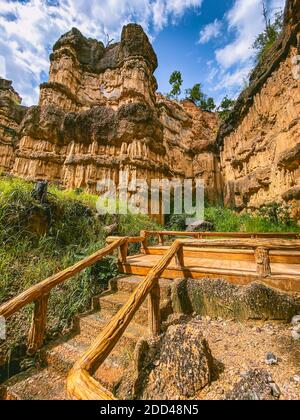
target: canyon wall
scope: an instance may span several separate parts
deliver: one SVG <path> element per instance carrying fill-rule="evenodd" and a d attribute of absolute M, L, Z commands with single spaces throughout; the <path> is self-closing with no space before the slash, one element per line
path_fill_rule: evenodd
<path fill-rule="evenodd" d="M 300 0 L 289 0 L 286 5 L 285 16 L 285 27 L 282 35 L 272 48 L 263 65 L 257 67 L 252 74 L 249 87 L 239 97 L 234 110 L 228 121 L 222 126 L 218 135 L 218 143 L 220 148 L 221 166 L 224 184 L 224 196 L 225 204 L 231 207 L 239 209 L 255 209 L 272 202 L 286 202 L 293 208 L 296 213 L 300 213 L 300 76 L 297 78 L 297 60 L 296 56 L 300 55 Z"/>
<path fill-rule="evenodd" d="M 112 180 L 120 186 L 120 173 L 125 174 L 125 178 L 130 184 L 130 194 L 135 195 L 143 188 L 134 181 L 168 178 L 205 178 L 208 198 L 215 200 L 220 191 L 219 185 L 218 161 L 216 146 L 217 118 L 214 114 L 201 111 L 191 102 L 174 102 L 156 94 L 157 83 L 153 74 L 157 66 L 157 58 L 149 41 L 141 26 L 130 24 L 123 28 L 120 42 L 106 47 L 101 42 L 85 38 L 76 28 L 62 36 L 54 46 L 51 56 L 49 81 L 41 85 L 39 104 L 29 109 L 20 125 L 20 139 L 15 153 L 12 174 L 31 180 L 44 179 L 60 183 L 67 188 L 83 188 L 93 193 L 97 192 L 97 181 Z M 216 184 L 219 190 L 215 191 Z"/>
<path fill-rule="evenodd" d="M 4 79 L 0 78 L 0 172 L 9 172 L 12 168 L 15 157 L 15 150 L 18 143 L 19 129 L 20 124 L 26 112 L 26 107 L 21 107 L 21 98 L 12 87 L 12 82 Z"/>

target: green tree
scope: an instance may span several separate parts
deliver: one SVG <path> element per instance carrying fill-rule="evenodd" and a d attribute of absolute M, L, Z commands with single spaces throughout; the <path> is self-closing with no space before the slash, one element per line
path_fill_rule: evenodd
<path fill-rule="evenodd" d="M 200 83 L 196 84 L 191 88 L 187 89 L 186 90 L 186 99 L 187 99 L 193 102 L 195 105 L 200 107 L 205 98 L 205 94 L 202 91 L 202 87 Z"/>
<path fill-rule="evenodd" d="M 183 83 L 182 75 L 180 71 L 176 70 L 171 74 L 169 81 L 169 82 L 172 87 L 172 88 L 168 96 L 174 98 L 178 98 L 178 97 L 181 93 L 181 87 Z"/>
<path fill-rule="evenodd" d="M 198 83 L 193 86 L 193 87 L 186 90 L 186 99 L 191 100 L 194 104 L 200 108 L 205 111 L 212 111 L 216 108 L 215 103 L 213 98 L 208 98 L 207 95 L 202 92 L 202 87 L 200 83 Z"/>
<path fill-rule="evenodd" d="M 226 120 L 227 119 L 235 104 L 235 101 L 227 97 L 229 96 L 225 96 L 222 101 L 219 107 L 218 108 L 218 113 L 222 120 Z"/>
<path fill-rule="evenodd" d="M 202 108 L 203 110 L 211 112 L 215 110 L 216 106 L 213 98 L 209 97 L 210 98 L 207 98 L 205 102 L 203 104 Z"/>
<path fill-rule="evenodd" d="M 284 16 L 283 11 L 277 12 L 272 23 L 266 5 L 265 1 L 263 0 L 262 3 L 263 14 L 265 22 L 265 28 L 263 32 L 259 34 L 254 43 L 253 48 L 256 52 L 256 61 L 259 65 L 263 63 L 268 52 L 281 33 L 283 28 Z"/>

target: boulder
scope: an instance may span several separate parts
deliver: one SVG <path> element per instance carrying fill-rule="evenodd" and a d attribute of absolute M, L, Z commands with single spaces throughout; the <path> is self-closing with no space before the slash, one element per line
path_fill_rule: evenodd
<path fill-rule="evenodd" d="M 160 399 L 164 400 L 193 398 L 201 390 L 205 387 L 210 384 L 213 365 L 213 359 L 207 342 L 204 338 L 198 324 L 193 322 L 176 325 L 171 325 L 166 332 L 154 345 L 150 342 L 144 343 L 140 366 L 139 376 L 135 386 L 137 395 L 140 399 Z"/>
<path fill-rule="evenodd" d="M 198 315 L 240 320 L 260 319 L 267 320 L 282 320 L 290 322 L 293 316 L 299 313 L 300 307 L 300 298 L 298 294 L 285 293 L 269 287 L 259 282 L 254 282 L 246 286 L 238 286 L 221 279 L 212 281 L 209 279 L 179 279 L 172 284 L 172 303 L 174 312 L 189 314 L 195 313 Z"/>
<path fill-rule="evenodd" d="M 210 232 L 214 231 L 214 224 L 210 222 L 206 221 L 202 221 L 200 220 L 195 222 L 194 222 L 187 227 L 186 231 L 189 232 Z"/>

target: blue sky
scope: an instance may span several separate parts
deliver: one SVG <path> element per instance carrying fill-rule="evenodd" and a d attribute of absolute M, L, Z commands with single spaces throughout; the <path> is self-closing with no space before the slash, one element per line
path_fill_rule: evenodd
<path fill-rule="evenodd" d="M 217 103 L 226 95 L 235 97 L 243 86 L 253 64 L 253 52 L 251 46 L 258 33 L 263 30 L 263 21 L 261 13 L 261 0 L 37 0 L 0 0 L 0 76 L 13 80 L 15 89 L 20 93 L 26 105 L 36 104 L 38 100 L 39 84 L 47 80 L 49 68 L 49 54 L 55 41 L 74 26 L 81 30 L 84 35 L 104 41 L 107 33 L 117 41 L 123 25 L 129 22 L 140 23 L 148 34 L 158 55 L 159 67 L 156 73 L 160 91 L 165 94 L 170 88 L 168 82 L 171 72 L 176 69 L 182 72 L 184 83 L 183 90 L 197 83 L 202 83 L 204 91 L 210 96 L 214 97 Z M 284 0 L 266 0 L 271 15 L 284 6 Z"/>

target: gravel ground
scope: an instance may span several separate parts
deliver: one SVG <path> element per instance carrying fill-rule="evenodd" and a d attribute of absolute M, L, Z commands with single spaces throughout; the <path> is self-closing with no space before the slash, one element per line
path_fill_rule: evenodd
<path fill-rule="evenodd" d="M 299 380 L 300 372 L 300 341 L 295 341 L 292 337 L 292 325 L 273 322 L 246 322 L 227 321 L 221 319 L 212 320 L 208 317 L 198 317 L 199 326 L 208 342 L 214 358 L 219 368 L 211 385 L 203 390 L 196 397 L 200 399 L 211 399 L 215 400 L 224 399 L 227 392 L 231 391 L 235 383 L 239 382 L 247 371 L 254 369 L 264 369 L 272 375 L 274 381 L 280 389 L 281 393 L 280 399 L 287 400 L 300 400 L 300 384 Z M 277 364 L 269 366 L 266 362 L 268 353 L 273 353 L 278 360 Z"/>

